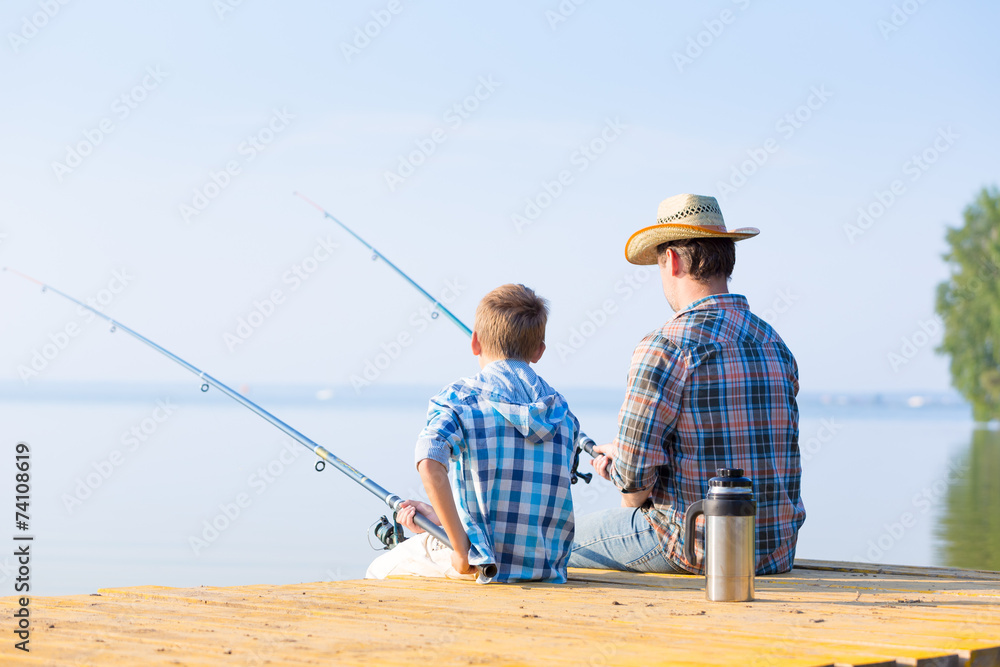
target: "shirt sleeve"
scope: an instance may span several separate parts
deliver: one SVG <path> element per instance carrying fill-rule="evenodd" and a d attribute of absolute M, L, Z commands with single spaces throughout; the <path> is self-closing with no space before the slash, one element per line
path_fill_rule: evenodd
<path fill-rule="evenodd" d="M 464 432 L 460 421 L 454 409 L 448 406 L 432 400 L 428 412 L 427 423 L 418 436 L 415 451 L 415 465 L 425 459 L 432 459 L 450 469 L 450 460 L 457 455 L 464 440 Z"/>
<path fill-rule="evenodd" d="M 798 367 L 797 362 L 793 356 L 791 359 L 791 370 L 792 376 L 791 380 L 793 391 L 792 395 L 794 397 L 798 395 L 800 387 L 799 380 L 799 371 Z"/>
<path fill-rule="evenodd" d="M 567 417 L 571 430 L 571 441 L 573 444 L 574 449 L 581 446 L 585 435 L 581 430 L 579 420 L 570 409 L 567 413 Z"/>
<path fill-rule="evenodd" d="M 657 479 L 657 468 L 669 462 L 663 445 L 667 435 L 675 427 L 683 393 L 686 368 L 676 347 L 660 336 L 651 336 L 642 341 L 634 351 L 629 371 L 626 398 L 619 414 L 619 431 L 615 441 L 618 451 L 611 472 L 611 479 L 622 491 L 630 493 L 650 488 Z"/>

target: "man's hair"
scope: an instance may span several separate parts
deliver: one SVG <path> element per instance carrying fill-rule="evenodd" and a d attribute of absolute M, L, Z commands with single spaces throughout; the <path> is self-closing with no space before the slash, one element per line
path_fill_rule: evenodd
<path fill-rule="evenodd" d="M 475 318 L 475 330 L 481 345 L 489 355 L 526 361 L 531 360 L 537 353 L 544 341 L 548 310 L 547 301 L 522 284 L 507 284 L 493 290 L 482 299 L 477 308 Z"/>
<path fill-rule="evenodd" d="M 657 245 L 657 257 L 661 256 L 667 249 L 672 249 L 683 259 L 688 273 L 697 281 L 705 283 L 714 278 L 719 277 L 731 278 L 735 263 L 735 242 L 728 238 L 702 238 L 670 241 Z"/>

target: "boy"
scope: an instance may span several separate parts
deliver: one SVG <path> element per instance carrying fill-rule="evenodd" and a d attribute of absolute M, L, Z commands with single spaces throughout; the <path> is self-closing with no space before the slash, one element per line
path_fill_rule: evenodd
<path fill-rule="evenodd" d="M 570 483 L 571 468 L 580 426 L 563 399 L 528 366 L 543 356 L 547 302 L 523 285 L 506 284 L 487 294 L 477 308 L 471 346 L 482 370 L 477 376 L 456 381 L 431 399 L 426 425 L 418 437 L 415 459 L 430 504 L 409 500 L 396 515 L 401 524 L 416 535 L 374 561 L 367 572 L 370 579 L 403 574 L 444 577 L 475 577 L 475 565 L 497 564 L 496 582 L 539 580 L 561 583 L 567 581 L 567 565 L 575 532 Z M 413 523 L 416 510 L 444 528 L 454 549 L 449 549 Z M 453 464 L 454 491 L 449 483 L 449 464 Z"/>

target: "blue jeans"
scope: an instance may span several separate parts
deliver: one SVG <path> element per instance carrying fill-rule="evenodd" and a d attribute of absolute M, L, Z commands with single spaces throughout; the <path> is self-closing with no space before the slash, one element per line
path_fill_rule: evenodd
<path fill-rule="evenodd" d="M 575 537 L 569 565 L 575 567 L 622 570 L 636 572 L 676 573 L 691 574 L 678 565 L 669 560 L 660 545 L 659 539 L 651 524 L 647 521 L 640 508 L 615 508 L 579 517 L 576 522 Z"/>

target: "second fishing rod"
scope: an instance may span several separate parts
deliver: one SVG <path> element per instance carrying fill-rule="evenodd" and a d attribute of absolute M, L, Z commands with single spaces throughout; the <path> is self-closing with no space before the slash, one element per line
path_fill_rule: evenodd
<path fill-rule="evenodd" d="M 343 229 L 373 253 L 371 258 L 383 260 L 388 266 L 432 303 L 432 318 L 437 318 L 437 313 L 434 309 L 439 310 L 443 314 L 468 336 L 472 336 L 472 330 L 446 307 L 437 300 L 426 290 L 373 246 L 345 224 L 322 207 L 299 192 L 293 194 L 316 208 L 325 216 Z M 577 471 L 580 449 L 595 459 L 602 454 L 595 451 L 596 442 L 581 432 L 579 438 L 573 465 L 571 478 L 574 484 L 579 477 L 589 484 L 592 478 L 592 473 L 581 473 Z"/>

